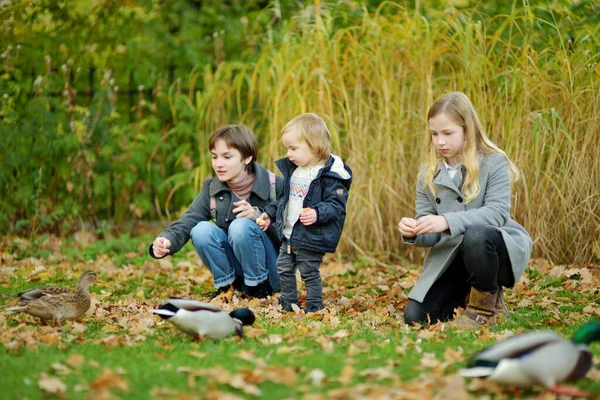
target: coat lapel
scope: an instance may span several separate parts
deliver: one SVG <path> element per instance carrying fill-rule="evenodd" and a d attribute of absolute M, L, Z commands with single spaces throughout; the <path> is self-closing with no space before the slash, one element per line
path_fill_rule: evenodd
<path fill-rule="evenodd" d="M 434 185 L 439 185 L 447 187 L 455 192 L 460 195 L 462 194 L 456 182 L 450 177 L 446 168 L 442 164 L 438 167 L 438 171 L 436 176 L 434 179 Z M 462 176 L 460 179 L 462 180 Z M 457 177 L 458 179 L 458 174 Z"/>

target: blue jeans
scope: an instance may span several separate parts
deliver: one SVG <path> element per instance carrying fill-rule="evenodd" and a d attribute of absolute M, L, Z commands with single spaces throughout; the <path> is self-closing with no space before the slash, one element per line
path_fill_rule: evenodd
<path fill-rule="evenodd" d="M 212 222 L 204 221 L 197 224 L 190 232 L 191 240 L 204 265 L 208 268 L 213 277 L 214 284 L 217 289 L 232 284 L 237 276 L 243 277 L 246 286 L 253 287 L 268 279 L 273 291 L 280 291 L 280 280 L 276 269 L 277 253 L 275 247 L 265 232 L 252 220 L 245 218 L 241 218 L 232 221 L 227 234 Z"/>

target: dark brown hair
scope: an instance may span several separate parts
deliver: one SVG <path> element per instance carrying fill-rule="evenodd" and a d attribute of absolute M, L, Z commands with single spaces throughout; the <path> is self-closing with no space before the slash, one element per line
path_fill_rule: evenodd
<path fill-rule="evenodd" d="M 229 124 L 218 129 L 209 137 L 209 150 L 211 151 L 215 149 L 216 144 L 219 140 L 223 140 L 228 147 L 237 149 L 241 154 L 243 160 L 248 157 L 252 157 L 251 162 L 246 167 L 247 172 L 254 172 L 254 164 L 256 161 L 258 154 L 258 145 L 254 134 L 251 129 L 243 125 L 237 125 Z"/>

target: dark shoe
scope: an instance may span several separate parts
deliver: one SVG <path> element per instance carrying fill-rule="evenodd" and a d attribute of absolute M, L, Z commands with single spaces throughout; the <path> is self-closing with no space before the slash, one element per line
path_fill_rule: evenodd
<path fill-rule="evenodd" d="M 233 283 L 232 284 L 234 289 L 242 293 L 244 284 L 244 279 L 242 276 L 238 276 L 236 275 Z"/>
<path fill-rule="evenodd" d="M 207 296 L 211 299 L 213 299 L 226 292 L 229 291 L 232 286 L 233 285 L 227 285 L 217 289 L 216 291 L 208 293 Z"/>
<path fill-rule="evenodd" d="M 258 285 L 254 286 L 249 286 L 248 289 L 248 295 L 252 297 L 263 299 L 268 297 L 272 295 L 273 291 L 267 279 L 264 281 L 259 283 Z"/>
<path fill-rule="evenodd" d="M 282 300 L 282 298 L 279 298 L 279 304 L 281 305 L 282 309 L 282 311 L 287 312 L 294 312 L 293 308 L 292 307 L 292 303 L 289 303 Z M 296 304 L 297 306 L 299 305 L 297 304 Z"/>
<path fill-rule="evenodd" d="M 317 312 L 324 309 L 324 307 L 322 303 L 312 303 L 307 304 L 307 307 L 304 312 L 305 312 L 305 314 Z"/>

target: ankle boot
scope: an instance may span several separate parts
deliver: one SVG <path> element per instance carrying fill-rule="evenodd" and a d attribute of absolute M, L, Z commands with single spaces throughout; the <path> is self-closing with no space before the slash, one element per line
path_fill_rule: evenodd
<path fill-rule="evenodd" d="M 499 287 L 497 294 L 495 305 L 495 311 L 497 315 L 497 319 L 499 320 L 501 319 L 506 320 L 509 318 L 510 314 L 508 309 L 504 301 L 503 288 L 504 287 L 500 286 Z"/>
<path fill-rule="evenodd" d="M 483 326 L 491 327 L 496 326 L 497 322 L 495 307 L 498 293 L 481 292 L 472 287 L 469 296 L 469 301 L 466 308 L 460 316 L 453 321 L 451 325 L 457 328 L 468 330 L 476 330 Z"/>
<path fill-rule="evenodd" d="M 248 295 L 252 297 L 263 299 L 268 297 L 272 295 L 273 291 L 269 282 L 268 279 L 262 282 L 261 282 L 257 285 L 248 287 Z"/>

